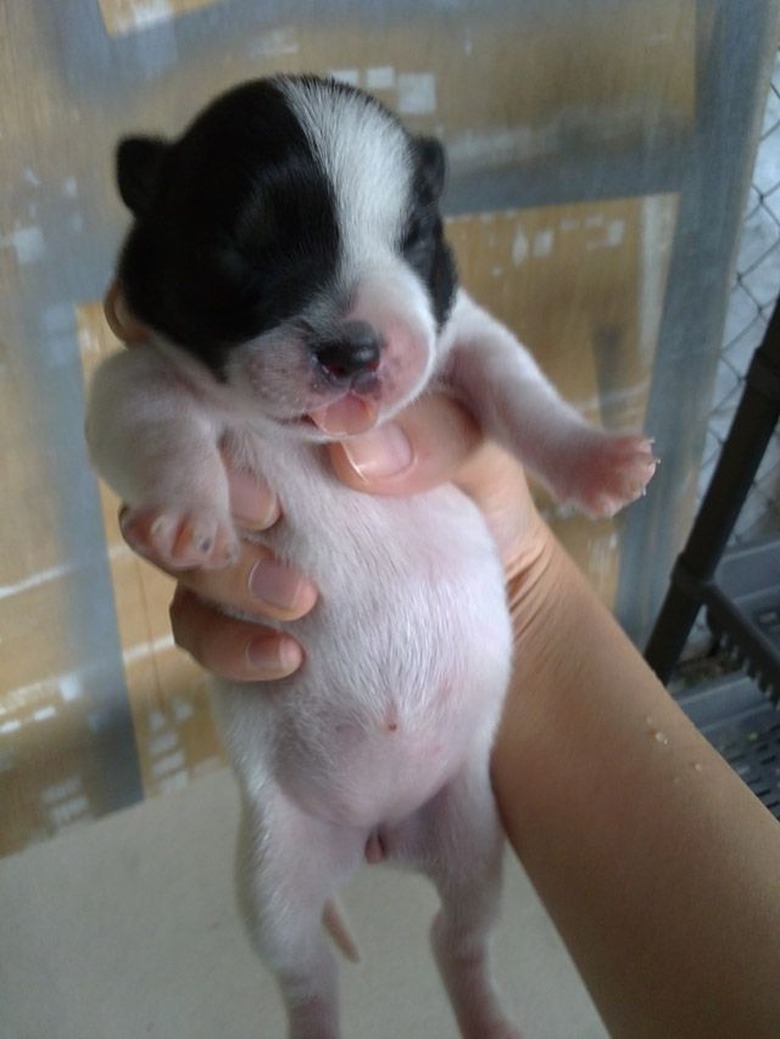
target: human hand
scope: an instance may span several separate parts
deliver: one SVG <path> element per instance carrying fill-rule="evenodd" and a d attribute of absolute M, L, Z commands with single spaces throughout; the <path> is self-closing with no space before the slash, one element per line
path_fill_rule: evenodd
<path fill-rule="evenodd" d="M 495 538 L 508 577 L 519 577 L 537 559 L 549 540 L 549 533 L 537 514 L 520 465 L 496 445 L 484 441 L 478 428 L 463 408 L 445 395 L 431 395 L 418 401 L 388 425 L 329 447 L 331 463 L 340 480 L 358 492 L 386 495 L 410 495 L 446 482 L 454 482 L 479 505 Z M 302 650 L 289 636 L 258 629 L 257 625 L 225 616 L 213 603 L 244 613 L 290 620 L 304 615 L 316 600 L 316 588 L 296 571 L 282 567 L 257 545 L 244 540 L 237 562 L 220 571 L 190 571 L 179 575 L 179 586 L 170 611 L 175 641 L 211 672 L 241 680 L 266 680 L 292 673 L 302 660 Z M 278 503 L 266 486 L 233 470 L 230 476 L 234 512 L 239 528 L 261 530 L 279 521 Z M 260 603 L 247 595 L 248 582 L 265 568 L 278 577 L 280 594 L 276 604 Z"/>
<path fill-rule="evenodd" d="M 479 505 L 496 540 L 508 578 L 521 573 L 538 556 L 545 543 L 547 531 L 536 512 L 520 465 L 497 445 L 485 441 L 479 428 L 465 409 L 443 393 L 423 397 L 387 425 L 329 446 L 331 463 L 340 480 L 357 491 L 381 495 L 409 495 L 452 481 Z M 263 620 L 295 620 L 305 615 L 317 601 L 317 588 L 299 571 L 275 561 L 267 548 L 244 538 L 238 560 L 221 570 L 190 570 L 173 573 L 178 583 L 170 612 L 175 641 L 210 671 L 235 680 L 274 680 L 294 672 L 302 663 L 303 651 L 294 638 L 263 625 Z M 233 514 L 239 529 L 257 533 L 283 521 L 279 502 L 264 481 L 236 470 L 226 458 Z M 130 346 L 146 339 L 146 330 L 127 310 L 116 282 L 106 294 L 105 313 L 114 332 Z M 132 549 L 168 573 L 172 573 L 156 555 L 142 519 L 121 524 L 124 535 Z M 219 607 L 257 618 L 256 622 L 228 617 Z"/>
<path fill-rule="evenodd" d="M 124 505 L 120 511 L 120 528 L 127 543 L 137 553 L 178 581 L 170 612 L 175 641 L 211 671 L 236 680 L 276 680 L 297 670 L 304 656 L 298 642 L 263 623 L 268 620 L 294 620 L 308 613 L 317 599 L 317 589 L 300 572 L 275 560 L 268 549 L 244 537 L 240 557 L 231 565 L 220 570 L 171 570 L 156 553 L 151 537 L 152 516 L 133 514 Z M 225 462 L 229 478 L 231 509 L 237 528 L 249 534 L 267 530 L 280 520 L 279 500 L 263 480 L 236 469 L 226 457 Z M 119 284 L 114 280 L 105 295 L 104 310 L 108 324 L 116 336 L 129 347 L 145 342 L 149 332 L 132 314 L 124 301 Z M 214 603 L 257 618 L 254 622 L 227 617 Z"/>
<path fill-rule="evenodd" d="M 173 572 L 156 554 L 150 538 L 150 521 L 144 516 L 127 520 L 128 511 L 124 508 L 120 514 L 120 529 L 132 549 L 177 580 L 177 587 L 170 609 L 171 622 L 176 642 L 209 670 L 233 680 L 272 681 L 296 671 L 303 659 L 303 652 L 296 640 L 263 623 L 268 620 L 294 620 L 308 613 L 317 600 L 317 588 L 298 570 L 277 561 L 267 547 L 242 537 L 239 557 L 234 563 L 219 570 L 193 569 Z M 266 483 L 252 475 L 234 468 L 226 458 L 231 498 L 231 509 L 237 528 L 247 534 L 260 533 L 281 520 L 279 502 Z M 219 606 L 256 618 L 253 622 L 227 616 Z"/>

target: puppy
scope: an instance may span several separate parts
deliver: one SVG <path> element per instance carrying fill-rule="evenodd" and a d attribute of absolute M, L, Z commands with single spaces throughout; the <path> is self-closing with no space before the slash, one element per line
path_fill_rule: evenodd
<path fill-rule="evenodd" d="M 656 465 L 646 439 L 606 434 L 589 426 L 561 400 L 515 337 L 460 290 L 437 204 L 444 184 L 444 155 L 437 142 L 412 137 L 385 107 L 353 87 L 312 77 L 282 77 L 243 84 L 217 99 L 173 142 L 144 137 L 125 139 L 118 148 L 118 190 L 135 218 L 119 259 L 118 278 L 127 307 L 150 331 L 149 342 L 110 358 L 95 376 L 88 408 L 88 441 L 94 466 L 133 511 L 149 522 L 155 551 L 173 568 L 223 566 L 236 555 L 239 539 L 231 518 L 223 451 L 248 471 L 262 474 L 283 502 L 284 519 L 262 537 L 278 559 L 293 562 L 318 583 L 320 600 L 309 616 L 285 626 L 305 648 L 305 661 L 298 673 L 269 687 L 214 681 L 215 710 L 240 789 L 242 808 L 237 871 L 240 901 L 254 947 L 278 979 L 293 1039 L 335 1039 L 340 1034 L 334 960 L 322 929 L 322 918 L 340 933 L 332 897 L 363 861 L 411 865 L 432 878 L 442 902 L 432 928 L 432 947 L 462 1035 L 468 1039 L 519 1039 L 500 1006 L 489 969 L 488 939 L 498 912 L 503 841 L 489 781 L 489 757 L 510 673 L 511 637 L 501 566 L 483 518 L 473 504 L 451 485 L 406 499 L 359 495 L 337 482 L 326 462 L 323 444 L 379 426 L 425 391 L 441 388 L 463 401 L 486 431 L 534 470 L 557 495 L 595 516 L 609 515 L 642 493 Z"/>

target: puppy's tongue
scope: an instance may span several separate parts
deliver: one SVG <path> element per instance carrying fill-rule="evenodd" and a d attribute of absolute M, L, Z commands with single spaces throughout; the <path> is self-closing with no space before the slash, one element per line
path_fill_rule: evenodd
<path fill-rule="evenodd" d="M 343 397 L 328 406 L 310 412 L 309 416 L 314 424 L 325 433 L 332 436 L 351 436 L 365 432 L 375 425 L 378 414 L 378 406 L 375 402 L 349 392 Z"/>

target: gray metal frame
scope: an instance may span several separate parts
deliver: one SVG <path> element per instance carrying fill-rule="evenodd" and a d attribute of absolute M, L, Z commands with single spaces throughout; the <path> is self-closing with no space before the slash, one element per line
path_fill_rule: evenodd
<path fill-rule="evenodd" d="M 683 494 L 689 473 L 698 472 L 720 347 L 736 246 L 777 42 L 778 4 L 764 0 L 702 0 L 696 5 L 699 30 L 696 123 L 684 165 L 677 227 L 646 419 L 646 430 L 656 434 L 662 462 L 644 506 L 628 513 L 622 539 L 621 572 L 615 612 L 635 640 L 644 642 L 664 594 L 691 504 Z M 711 45 L 704 43 L 708 26 L 712 26 Z"/>

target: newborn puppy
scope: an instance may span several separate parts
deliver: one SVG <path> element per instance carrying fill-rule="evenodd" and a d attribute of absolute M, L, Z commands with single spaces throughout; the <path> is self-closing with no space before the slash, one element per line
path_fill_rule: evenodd
<path fill-rule="evenodd" d="M 237 867 L 240 901 L 254 946 L 278 979 L 293 1039 L 334 1039 L 340 1034 L 335 965 L 321 922 L 341 933 L 333 900 L 338 887 L 363 861 L 410 865 L 431 877 L 442 899 L 431 942 L 462 1036 L 472 1039 L 519 1039 L 497 1000 L 488 960 L 489 935 L 498 914 L 502 837 L 489 781 L 489 756 L 510 673 L 511 637 L 501 566 L 484 520 L 474 505 L 451 485 L 406 499 L 363 496 L 338 483 L 327 465 L 324 443 L 377 427 L 425 391 L 444 388 L 470 408 L 483 428 L 536 472 L 558 496 L 597 516 L 609 515 L 641 494 L 655 467 L 648 441 L 594 430 L 558 397 L 516 338 L 460 290 L 437 206 L 444 179 L 444 153 L 435 141 L 415 138 L 376 100 L 344 84 L 312 78 L 279 78 L 242 84 L 212 103 L 177 140 L 127 138 L 118 147 L 118 189 L 135 218 L 119 260 L 119 282 L 130 311 L 151 330 L 149 342 L 111 357 L 96 374 L 89 403 L 88 438 L 94 466 L 136 514 L 144 513 L 157 553 L 174 568 L 224 566 L 238 551 L 222 452 L 246 470 L 262 474 L 283 502 L 284 519 L 262 537 L 278 558 L 298 565 L 321 589 L 318 604 L 308 616 L 286 626 L 306 650 L 300 671 L 270 686 L 214 681 L 216 713 L 238 780 L 243 808 Z"/>

